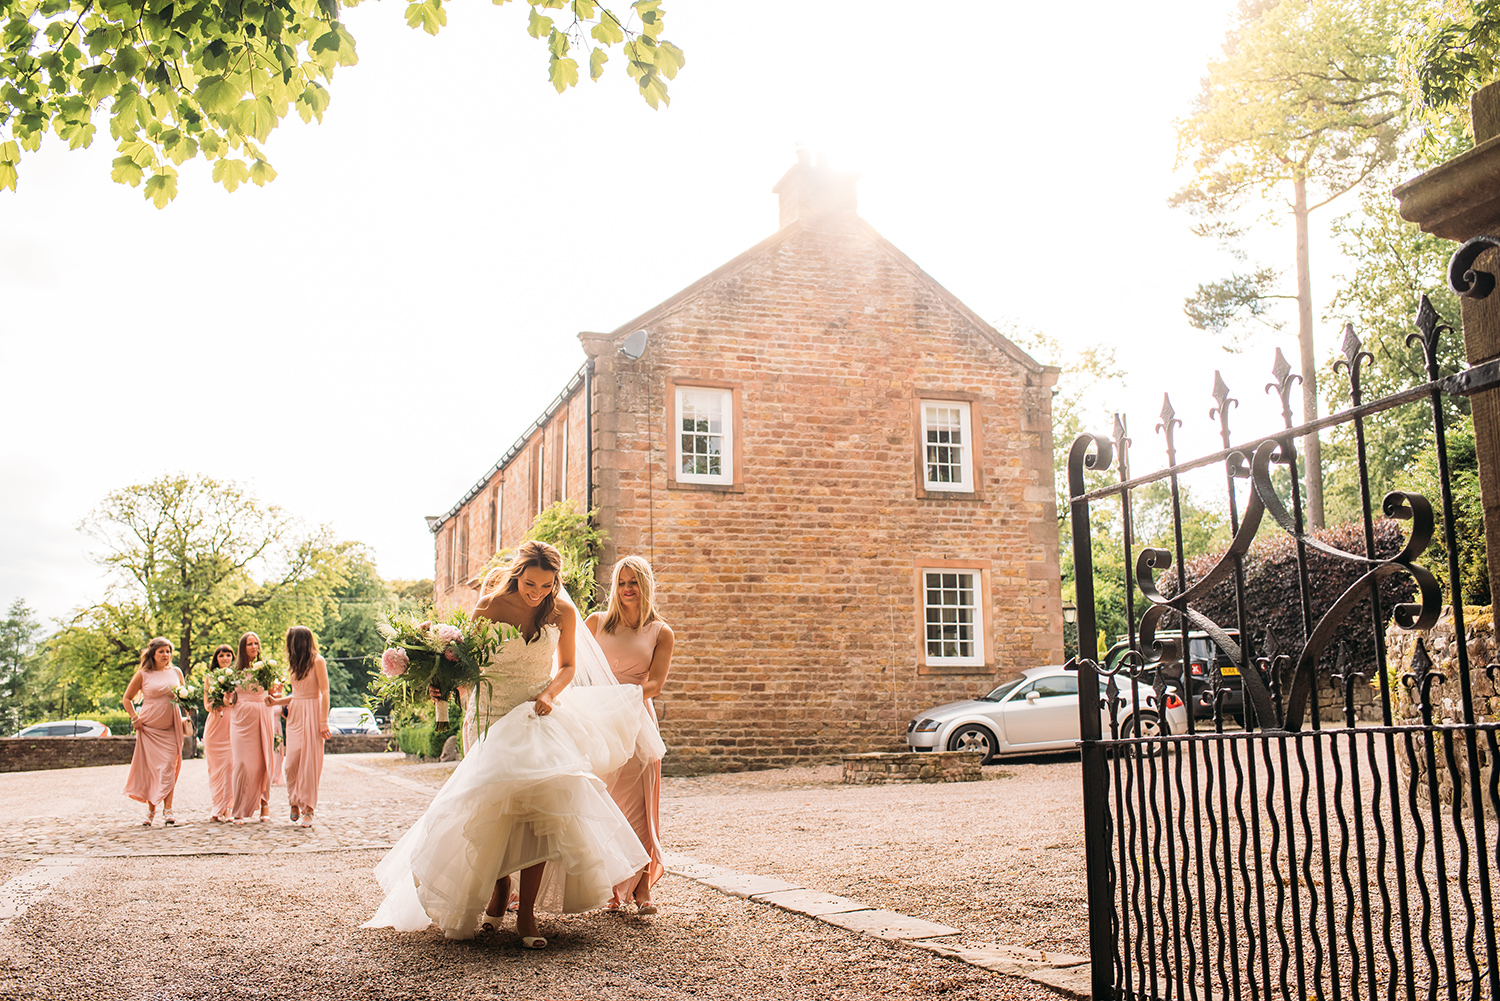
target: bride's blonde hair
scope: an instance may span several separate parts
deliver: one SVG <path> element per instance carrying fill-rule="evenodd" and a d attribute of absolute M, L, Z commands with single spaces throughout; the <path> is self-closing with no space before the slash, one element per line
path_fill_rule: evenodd
<path fill-rule="evenodd" d="M 654 609 L 654 573 L 650 564 L 645 558 L 635 555 L 628 555 L 619 560 L 613 569 L 607 613 L 602 624 L 603 631 L 613 634 L 616 628 L 623 620 L 623 612 L 617 592 L 621 571 L 627 568 L 635 572 L 640 592 L 641 609 L 640 618 L 637 628 L 641 628 L 653 621 L 662 619 Z"/>
<path fill-rule="evenodd" d="M 561 587 L 563 560 L 558 550 L 545 542 L 532 540 L 522 543 L 509 562 L 491 569 L 485 576 L 481 586 L 481 603 L 501 594 L 517 592 L 521 575 L 529 568 L 533 567 L 556 574 L 553 589 L 538 606 L 534 622 L 535 628 L 526 639 L 534 638 L 541 626 L 552 618 L 556 603 L 557 592 Z"/>

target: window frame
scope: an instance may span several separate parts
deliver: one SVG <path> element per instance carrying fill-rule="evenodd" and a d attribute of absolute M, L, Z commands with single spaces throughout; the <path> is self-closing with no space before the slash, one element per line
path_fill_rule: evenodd
<path fill-rule="evenodd" d="M 741 389 L 737 384 L 708 380 L 676 380 L 668 378 L 666 384 L 668 449 L 667 482 L 669 489 L 728 492 L 743 492 L 743 430 Z M 721 456 L 729 467 L 728 471 L 711 479 L 702 474 L 685 477 L 681 472 L 681 417 L 682 391 L 716 391 L 728 401 L 729 411 L 725 420 L 724 434 L 728 440 Z"/>
<path fill-rule="evenodd" d="M 915 484 L 916 497 L 923 499 L 965 500 L 984 500 L 984 479 L 982 421 L 983 413 L 982 398 L 979 394 L 947 390 L 918 390 L 913 397 L 913 432 Z M 926 446 L 926 406 L 930 405 L 958 405 L 965 411 L 969 440 L 965 446 L 965 465 L 969 482 L 952 485 L 932 483 L 927 480 Z"/>
<path fill-rule="evenodd" d="M 915 609 L 918 674 L 993 674 L 995 667 L 992 626 L 994 603 L 991 587 L 990 564 L 986 561 L 929 559 L 918 559 L 914 565 Z M 975 656 L 968 658 L 933 657 L 928 653 L 927 640 L 928 621 L 926 599 L 927 573 L 954 573 L 973 574 L 975 581 Z"/>

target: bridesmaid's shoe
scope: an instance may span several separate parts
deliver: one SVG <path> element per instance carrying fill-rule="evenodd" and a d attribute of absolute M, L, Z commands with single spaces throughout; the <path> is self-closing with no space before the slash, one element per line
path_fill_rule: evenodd
<path fill-rule="evenodd" d="M 521 942 L 524 948 L 538 950 L 547 948 L 547 938 L 540 936 L 521 936 Z"/>
<path fill-rule="evenodd" d="M 299 819 L 299 810 L 294 805 L 290 810 L 290 821 L 293 823 L 297 823 Z"/>
<path fill-rule="evenodd" d="M 306 828 L 310 828 L 313 826 L 312 811 L 306 810 L 301 812 L 300 817 L 297 823 L 299 827 Z"/>
<path fill-rule="evenodd" d="M 270 813 L 269 804 L 262 804 L 258 820 L 263 823 L 270 821 Z"/>
<path fill-rule="evenodd" d="M 145 819 L 142 822 L 142 826 L 150 827 L 153 825 L 155 814 L 155 806 L 148 806 Z"/>
<path fill-rule="evenodd" d="M 637 905 L 636 916 L 652 916 L 658 914 L 658 907 L 653 903 L 649 901 Z"/>
<path fill-rule="evenodd" d="M 163 816 L 164 825 L 169 826 L 173 826 L 176 824 L 172 809 L 164 809 Z"/>

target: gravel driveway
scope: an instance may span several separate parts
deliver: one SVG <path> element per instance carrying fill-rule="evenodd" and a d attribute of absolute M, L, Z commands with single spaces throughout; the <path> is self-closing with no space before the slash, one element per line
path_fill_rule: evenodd
<path fill-rule="evenodd" d="M 137 806 L 120 795 L 126 766 L 0 775 L 0 998 L 51 999 L 78 993 L 128 998 L 621 998 L 931 998 L 1053 1001 L 1059 996 L 1045 987 L 841 929 L 668 875 L 657 890 L 662 914 L 646 921 L 597 913 L 543 919 L 552 946 L 542 954 L 522 951 L 511 927 L 469 943 L 357 927 L 379 903 L 371 869 L 386 847 L 423 809 L 450 766 L 407 764 L 395 755 L 346 755 L 327 759 L 318 825 L 309 832 L 284 823 L 284 790 L 272 792 L 279 823 L 238 827 L 209 824 L 203 762 L 186 762 L 178 796 L 178 828 L 140 828 Z M 960 928 L 964 944 L 1029 945 L 1083 951 L 1077 763 L 1063 758 L 986 768 L 986 782 L 935 786 L 844 787 L 832 767 L 665 780 L 662 821 L 669 849 L 740 870 L 784 878 Z"/>

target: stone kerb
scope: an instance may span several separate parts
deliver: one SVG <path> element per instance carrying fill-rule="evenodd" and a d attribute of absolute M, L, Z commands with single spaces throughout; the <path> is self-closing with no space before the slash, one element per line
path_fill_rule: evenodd
<path fill-rule="evenodd" d="M 1433 671 L 1445 677 L 1432 685 L 1433 725 L 1500 722 L 1500 687 L 1486 668 L 1500 661 L 1492 607 L 1465 606 L 1470 686 L 1474 710 L 1473 719 L 1464 719 L 1458 651 L 1451 608 L 1445 609 L 1433 629 L 1423 632 L 1409 632 L 1392 625 L 1387 632 L 1387 663 L 1395 725 L 1417 725 L 1423 721 L 1401 676 L 1410 671 L 1417 640 L 1421 637 L 1433 662 Z M 1457 794 L 1464 813 L 1470 813 L 1467 745 L 1460 735 L 1451 740 L 1441 740 L 1433 749 L 1437 765 L 1436 783 L 1439 802 L 1450 809 Z M 1431 799 L 1425 735 L 1412 736 L 1413 754 L 1397 756 L 1415 782 L 1418 798 L 1425 804 Z M 1494 766 L 1482 733 L 1477 747 L 1482 788 L 1489 789 Z"/>
<path fill-rule="evenodd" d="M 978 751 L 936 751 L 887 753 L 877 752 L 842 755 L 844 784 L 882 784 L 900 782 L 932 782 L 980 781 L 982 756 Z"/>

